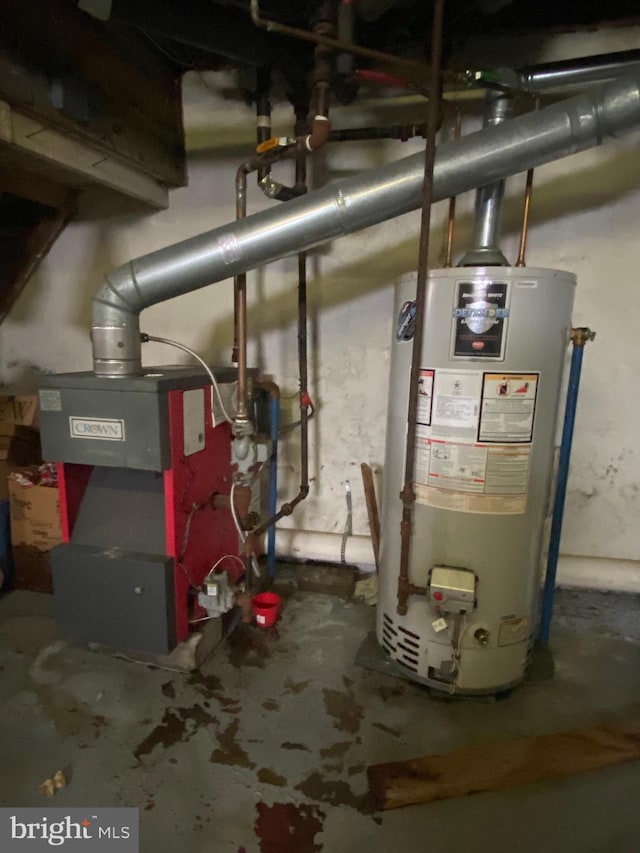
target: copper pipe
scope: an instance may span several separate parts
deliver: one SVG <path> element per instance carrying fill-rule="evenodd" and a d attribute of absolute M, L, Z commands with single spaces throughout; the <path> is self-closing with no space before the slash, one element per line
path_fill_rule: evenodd
<path fill-rule="evenodd" d="M 452 255 L 455 223 L 456 197 L 452 196 L 449 201 L 448 225 L 447 230 L 447 243 L 444 267 L 448 268 L 452 266 Z M 457 106 L 452 105 L 456 113 L 455 127 L 454 132 L 454 139 L 459 139 L 461 132 L 461 112 Z"/>
<path fill-rule="evenodd" d="M 407 432 L 404 483 L 401 499 L 403 504 L 401 527 L 401 548 L 397 595 L 398 600 L 397 611 L 399 615 L 406 615 L 409 597 L 415 590 L 409 579 L 409 564 L 413 524 L 413 507 L 415 496 L 413 484 L 415 461 L 419 379 L 422 351 L 428 270 L 428 260 L 432 202 L 433 198 L 433 172 L 435 161 L 435 140 L 440 116 L 442 39 L 444 11 L 444 0 L 435 0 L 431 42 L 431 88 L 432 96 L 428 103 L 427 116 L 427 139 L 425 149 L 425 160 L 416 297 L 416 317 L 413 343 L 407 419 Z"/>
<path fill-rule="evenodd" d="M 276 32 L 330 48 L 335 51 L 344 52 L 361 56 L 379 62 L 387 63 L 423 74 L 429 68 L 424 63 L 399 57 L 376 50 L 364 47 L 332 37 L 302 29 L 295 28 L 272 20 L 261 18 L 258 0 L 251 0 L 250 10 L 252 19 L 255 25 L 268 31 Z"/>
<path fill-rule="evenodd" d="M 515 267 L 526 267 L 526 262 L 525 260 L 528 232 L 531 200 L 533 183 L 534 169 L 529 169 L 527 174 L 523 210 L 523 217 L 518 256 Z"/>
<path fill-rule="evenodd" d="M 299 252 L 298 257 L 298 349 L 300 396 L 300 446 L 301 480 L 298 494 L 290 501 L 283 503 L 276 514 L 251 531 L 247 540 L 250 548 L 257 537 L 263 534 L 268 528 L 277 523 L 280 519 L 291 515 L 297 505 L 307 497 L 309 492 L 308 444 L 308 426 L 310 402 L 308 391 L 307 323 L 307 252 Z M 299 156 L 296 161 L 296 185 L 306 185 L 307 176 L 305 156 Z"/>
<path fill-rule="evenodd" d="M 532 192 L 534 169 L 532 168 L 527 171 L 523 210 L 523 216 L 518 256 L 515 267 L 526 267 L 526 252 L 528 233 Z M 535 110 L 539 109 L 540 103 L 540 99 L 538 96 L 535 100 Z"/>
<path fill-rule="evenodd" d="M 239 273 L 234 278 L 234 343 L 233 360 L 237 363 L 238 375 L 238 402 L 236 420 L 248 420 L 247 399 L 247 313 L 246 290 L 246 273 Z M 299 137 L 295 144 L 263 155 L 256 155 L 240 165 L 236 172 L 236 221 L 246 218 L 247 196 L 247 176 L 251 173 L 280 160 L 298 156 L 299 144 L 303 137 Z"/>
<path fill-rule="evenodd" d="M 306 140 L 306 144 L 310 152 L 316 151 L 327 143 L 331 129 L 331 125 L 330 121 L 327 117 L 320 115 L 316 115 L 312 122 L 312 129 Z"/>
<path fill-rule="evenodd" d="M 236 420 L 247 420 L 247 321 L 246 288 L 246 273 L 239 273 L 234 278 L 234 301 L 236 328 L 234 336 L 237 342 L 235 346 L 238 375 L 237 410 Z M 236 219 L 240 220 L 246 218 L 247 173 L 246 164 L 241 164 L 236 173 Z"/>
<path fill-rule="evenodd" d="M 306 137 L 306 145 L 310 153 L 324 146 L 327 142 L 331 126 L 329 119 L 329 96 L 331 83 L 335 75 L 334 60 L 334 50 L 318 42 L 314 51 L 314 67 L 312 75 L 313 87 L 313 101 L 315 113 L 312 123 L 311 133 Z M 334 38 L 336 34 L 336 29 L 334 24 L 328 21 L 320 21 L 314 25 L 313 31 L 314 35 L 330 38 Z"/>

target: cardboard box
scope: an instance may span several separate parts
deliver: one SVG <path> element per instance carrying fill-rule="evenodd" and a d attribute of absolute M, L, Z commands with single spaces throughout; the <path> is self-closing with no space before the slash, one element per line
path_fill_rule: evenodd
<path fill-rule="evenodd" d="M 23 475 L 20 481 L 13 479 L 8 480 L 10 502 L 11 532 L 14 577 L 13 582 L 14 588 L 25 589 L 38 592 L 52 592 L 51 568 L 49 550 L 62 541 L 59 508 L 59 491 L 57 486 L 26 482 L 30 476 L 38 480 L 40 468 L 33 466 L 17 470 Z"/>
<path fill-rule="evenodd" d="M 16 425 L 37 428 L 39 423 L 39 418 L 38 399 L 37 395 L 18 395 L 4 396 L 0 395 L 0 431 L 3 431 L 3 427 L 7 425 Z"/>
<path fill-rule="evenodd" d="M 59 508 L 59 491 L 57 486 L 32 484 L 25 485 L 13 479 L 8 479 L 9 487 L 11 522 L 11 539 L 13 547 L 20 546 L 32 546 L 41 551 L 48 551 L 62 541 Z M 32 469 L 23 469 L 26 473 Z"/>
<path fill-rule="evenodd" d="M 0 500 L 9 499 L 7 479 L 10 472 L 16 468 L 36 464 L 42 462 L 39 432 L 37 428 L 38 420 L 38 400 L 36 395 L 18 395 L 14 396 L 0 396 Z"/>

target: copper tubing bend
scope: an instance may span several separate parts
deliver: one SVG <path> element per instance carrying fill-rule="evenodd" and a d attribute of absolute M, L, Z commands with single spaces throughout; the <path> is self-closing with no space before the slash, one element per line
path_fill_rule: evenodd
<path fill-rule="evenodd" d="M 304 140 L 303 145 L 307 152 L 313 152 L 323 147 L 328 142 L 331 129 L 331 123 L 328 116 L 320 115 L 316 115 L 312 122 L 311 132 Z"/>

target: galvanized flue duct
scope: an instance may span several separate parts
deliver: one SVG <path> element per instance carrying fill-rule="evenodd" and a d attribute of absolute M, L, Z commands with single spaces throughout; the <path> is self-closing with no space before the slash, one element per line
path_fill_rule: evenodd
<path fill-rule="evenodd" d="M 278 259 L 414 210 L 420 206 L 424 164 L 422 152 L 379 169 L 328 186 L 307 196 L 191 238 L 132 261 L 110 273 L 94 298 L 92 338 L 95 373 L 106 375 L 134 374 L 141 371 L 139 314 L 145 308 Z M 640 124 L 640 72 L 552 106 L 482 130 L 441 146 L 437 152 L 433 189 L 434 200 L 444 199 L 597 145 Z"/>
<path fill-rule="evenodd" d="M 496 265 L 508 266 L 508 262 L 500 248 L 500 241 L 503 201 L 505 189 L 505 179 L 479 187 L 476 193 L 474 213 L 474 227 L 471 247 L 460 261 L 459 266 Z M 513 98 L 510 94 L 490 89 L 487 93 L 487 105 L 483 125 L 485 127 L 496 126 L 505 122 L 511 117 L 513 106 Z"/>

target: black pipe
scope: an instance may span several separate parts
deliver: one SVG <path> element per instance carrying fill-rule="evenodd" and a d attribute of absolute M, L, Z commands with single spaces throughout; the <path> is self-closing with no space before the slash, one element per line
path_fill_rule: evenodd
<path fill-rule="evenodd" d="M 357 96 L 358 87 L 354 79 L 355 61 L 354 55 L 346 52 L 341 52 L 336 55 L 335 65 L 336 73 L 333 83 L 333 90 L 341 104 L 351 104 Z M 354 43 L 355 26 L 354 3 L 350 0 L 340 0 L 337 16 L 337 38 L 344 42 Z"/>
<path fill-rule="evenodd" d="M 365 141 L 369 140 L 390 139 L 395 139 L 403 141 L 419 136 L 425 137 L 426 129 L 425 124 L 406 124 L 404 125 L 392 125 L 386 126 L 331 130 L 329 134 L 328 142 Z"/>

